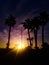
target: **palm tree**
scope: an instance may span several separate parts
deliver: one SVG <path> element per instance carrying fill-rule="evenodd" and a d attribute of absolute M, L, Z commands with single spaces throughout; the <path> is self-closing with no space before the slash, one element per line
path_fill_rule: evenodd
<path fill-rule="evenodd" d="M 30 46 L 32 46 L 30 36 L 30 27 L 31 29 L 30 21 L 31 23 L 30 19 L 26 19 L 24 23 L 22 23 L 24 28 L 28 30 L 28 37 L 30 38 L 28 38 L 30 42 Z"/>
<path fill-rule="evenodd" d="M 5 20 L 5 24 L 9 27 L 9 31 L 8 36 L 7 48 L 9 48 L 10 42 L 10 37 L 11 27 L 14 27 L 15 23 L 16 25 L 15 17 L 11 15 Z"/>
<path fill-rule="evenodd" d="M 40 21 L 38 17 L 34 17 L 34 19 L 32 19 L 31 26 L 32 26 L 31 31 L 34 31 L 35 43 L 35 48 L 37 48 L 37 34 L 40 27 L 39 28 L 40 24 Z"/>
<path fill-rule="evenodd" d="M 48 13 L 45 11 L 44 11 L 40 13 L 40 21 L 42 28 L 42 44 L 44 44 L 44 30 L 46 23 L 47 25 L 48 19 Z"/>

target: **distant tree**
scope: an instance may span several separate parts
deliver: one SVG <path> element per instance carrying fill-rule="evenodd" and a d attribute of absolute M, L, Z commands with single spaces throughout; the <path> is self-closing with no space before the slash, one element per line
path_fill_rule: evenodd
<path fill-rule="evenodd" d="M 44 11 L 40 13 L 40 21 L 42 28 L 42 44 L 44 44 L 44 28 L 48 21 L 48 19 L 49 17 L 47 12 L 45 11 Z"/>
<path fill-rule="evenodd" d="M 30 36 L 30 31 L 29 31 L 31 27 L 30 22 L 31 22 L 30 19 L 26 19 L 25 22 L 22 23 L 24 28 L 28 30 L 28 37 L 30 38 L 28 38 L 30 42 L 30 46 L 32 46 Z"/>
<path fill-rule="evenodd" d="M 37 37 L 38 31 L 40 27 L 40 22 L 39 17 L 34 17 L 34 19 L 32 19 L 31 26 L 32 26 L 31 31 L 35 32 L 34 33 L 35 41 L 35 48 L 37 48 Z"/>
<path fill-rule="evenodd" d="M 7 48 L 9 48 L 10 42 L 10 36 L 11 28 L 14 27 L 14 26 L 16 23 L 15 17 L 11 15 L 5 20 L 5 24 L 9 27 L 9 31 L 8 36 Z"/>

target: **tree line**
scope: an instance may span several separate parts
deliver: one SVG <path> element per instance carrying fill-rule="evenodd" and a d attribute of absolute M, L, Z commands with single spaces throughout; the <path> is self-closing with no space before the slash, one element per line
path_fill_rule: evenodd
<path fill-rule="evenodd" d="M 49 15 L 46 11 L 42 11 L 39 15 L 31 19 L 29 18 L 26 19 L 25 22 L 23 22 L 21 23 L 26 30 L 27 28 L 28 34 L 28 39 L 30 43 L 30 47 L 32 47 L 32 43 L 31 42 L 32 38 L 30 36 L 30 32 L 33 32 L 34 33 L 35 43 L 35 48 L 37 49 L 38 48 L 37 45 L 37 38 L 38 32 L 41 26 L 42 28 L 42 43 L 44 46 L 44 29 L 46 25 L 49 20 Z M 15 17 L 11 15 L 5 20 L 5 23 L 8 27 L 9 29 L 8 40 L 6 48 L 8 49 L 10 44 L 10 38 L 11 28 L 14 27 L 14 26 L 16 23 Z"/>

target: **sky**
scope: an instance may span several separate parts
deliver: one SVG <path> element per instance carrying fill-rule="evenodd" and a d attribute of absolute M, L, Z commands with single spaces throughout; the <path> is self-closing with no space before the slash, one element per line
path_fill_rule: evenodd
<path fill-rule="evenodd" d="M 8 36 L 8 29 L 5 25 L 5 21 L 6 17 L 7 17 L 11 14 L 15 16 L 16 18 L 16 24 L 14 28 L 12 28 L 11 35 L 11 44 L 10 45 L 14 47 L 14 45 L 18 42 L 18 38 L 21 42 L 20 38 L 21 40 L 21 27 L 20 23 L 24 21 L 25 21 L 25 19 L 29 18 L 33 18 L 33 17 L 38 15 L 40 12 L 44 10 L 48 12 L 49 14 L 49 0 L 0 0 L 0 47 L 6 47 L 7 40 Z M 45 41 L 49 42 L 49 23 L 47 23 L 47 25 L 45 27 Z M 27 39 L 28 35 L 27 37 L 27 30 L 24 30 L 23 26 L 22 29 L 23 30 L 25 31 L 23 31 L 22 36 L 24 39 L 23 38 L 24 41 L 23 42 Z M 38 39 L 40 43 L 41 41 L 41 28 L 38 33 L 39 33 L 38 35 Z M 27 42 L 28 41 L 24 42 L 27 43 Z"/>

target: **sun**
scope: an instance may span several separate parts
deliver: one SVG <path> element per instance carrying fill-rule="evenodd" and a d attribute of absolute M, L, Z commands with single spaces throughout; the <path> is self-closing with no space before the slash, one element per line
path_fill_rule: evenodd
<path fill-rule="evenodd" d="M 16 51 L 17 50 L 21 50 L 26 48 L 26 45 L 25 44 L 20 42 L 17 46 L 15 46 Z"/>
<path fill-rule="evenodd" d="M 26 44 L 28 43 L 23 42 L 19 41 L 21 42 L 17 42 L 19 43 L 15 45 L 14 49 L 16 52 L 17 53 L 21 53 L 25 51 L 28 45 Z"/>
<path fill-rule="evenodd" d="M 21 43 L 18 45 L 18 49 L 24 49 L 25 47 L 25 45 Z"/>
<path fill-rule="evenodd" d="M 20 53 L 24 51 L 26 47 L 24 43 L 19 43 L 16 47 L 15 45 L 15 49 L 17 53 Z"/>

